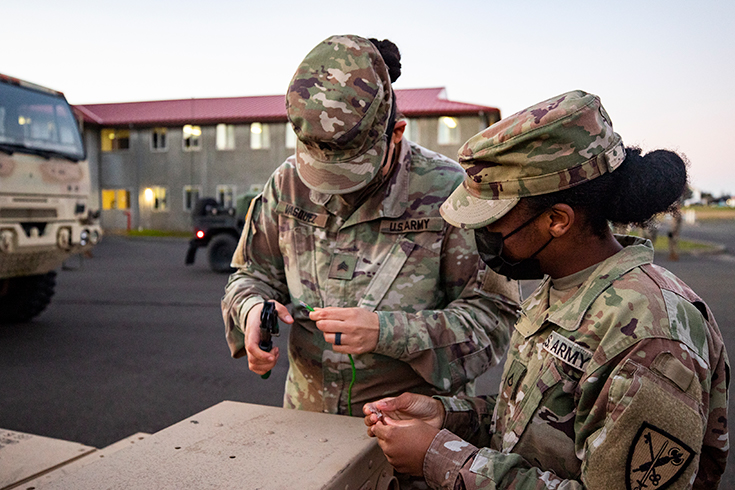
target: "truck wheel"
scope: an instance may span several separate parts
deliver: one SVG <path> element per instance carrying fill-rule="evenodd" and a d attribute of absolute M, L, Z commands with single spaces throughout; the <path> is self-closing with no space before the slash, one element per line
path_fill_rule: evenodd
<path fill-rule="evenodd" d="M 211 269 L 216 272 L 232 272 L 233 270 L 230 266 L 231 261 L 237 245 L 237 240 L 232 236 L 228 234 L 220 234 L 212 238 L 208 246 L 208 260 Z"/>
<path fill-rule="evenodd" d="M 26 322 L 39 314 L 46 308 L 54 294 L 56 282 L 56 272 L 52 271 L 45 274 L 11 278 L 0 280 L 0 324 L 9 324 Z"/>

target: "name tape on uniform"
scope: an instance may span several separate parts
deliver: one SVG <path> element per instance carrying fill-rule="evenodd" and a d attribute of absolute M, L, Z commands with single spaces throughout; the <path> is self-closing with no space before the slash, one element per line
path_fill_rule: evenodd
<path fill-rule="evenodd" d="M 593 353 L 585 348 L 555 331 L 553 331 L 543 344 L 543 348 L 557 358 L 576 369 L 583 370 L 588 361 L 593 357 Z"/>
<path fill-rule="evenodd" d="M 426 218 L 419 218 L 403 220 L 382 220 L 380 229 L 381 233 L 402 233 L 411 232 L 432 231 L 436 232 L 442 230 L 444 225 L 444 220 L 440 217 L 430 217 Z"/>
<path fill-rule="evenodd" d="M 288 203 L 280 201 L 276 209 L 277 213 L 288 216 L 302 222 L 320 227 L 325 227 L 328 219 L 328 214 L 321 214 L 310 212 Z"/>

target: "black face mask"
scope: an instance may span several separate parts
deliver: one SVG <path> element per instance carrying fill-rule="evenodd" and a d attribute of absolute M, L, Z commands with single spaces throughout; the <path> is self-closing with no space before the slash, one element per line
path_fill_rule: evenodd
<path fill-rule="evenodd" d="M 528 258 L 515 262 L 510 262 L 502 257 L 503 246 L 504 240 L 521 230 L 540 216 L 545 212 L 545 210 L 531 218 L 505 236 L 498 232 L 491 232 L 485 227 L 475 229 L 475 235 L 478 253 L 483 261 L 495 272 L 511 279 L 520 280 L 539 279 L 543 278 L 544 274 L 541 270 L 539 260 L 535 258 L 553 239 L 553 236 L 540 248 Z"/>

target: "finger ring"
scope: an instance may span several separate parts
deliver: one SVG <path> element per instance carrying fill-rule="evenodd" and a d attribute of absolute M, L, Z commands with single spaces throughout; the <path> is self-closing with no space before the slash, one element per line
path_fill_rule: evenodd
<path fill-rule="evenodd" d="M 334 345 L 340 346 L 341 344 L 341 332 L 336 332 L 335 335 L 335 341 Z"/>

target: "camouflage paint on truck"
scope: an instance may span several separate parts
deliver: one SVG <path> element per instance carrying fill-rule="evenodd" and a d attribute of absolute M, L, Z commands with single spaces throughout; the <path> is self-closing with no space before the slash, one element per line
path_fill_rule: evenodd
<path fill-rule="evenodd" d="M 53 293 L 55 270 L 71 255 L 87 251 L 100 240 L 101 232 L 96 213 L 89 209 L 88 199 L 91 190 L 89 169 L 79 127 L 71 108 L 62 93 L 0 74 L 0 323 L 26 321 L 43 310 Z"/>

